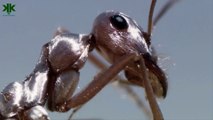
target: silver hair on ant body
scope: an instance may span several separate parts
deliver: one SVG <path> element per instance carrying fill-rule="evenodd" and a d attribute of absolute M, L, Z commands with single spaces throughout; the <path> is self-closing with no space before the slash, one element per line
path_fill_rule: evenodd
<path fill-rule="evenodd" d="M 154 54 L 151 45 L 151 37 L 152 27 L 163 15 L 171 5 L 178 0 L 169 1 L 154 21 L 152 19 L 156 0 L 152 0 L 149 13 L 148 28 L 147 33 L 131 18 L 123 13 L 111 10 L 104 12 L 97 16 L 94 22 L 91 33 L 87 34 L 78 34 L 72 33 L 63 28 L 59 28 L 56 32 L 53 39 L 49 42 L 43 45 L 40 57 L 35 67 L 30 75 L 22 82 L 14 82 L 7 85 L 0 94 L 0 118 L 4 120 L 8 118 L 22 120 L 46 120 L 50 119 L 44 107 L 47 102 L 47 108 L 51 111 L 65 112 L 73 108 L 77 108 L 88 102 L 90 100 L 104 88 L 112 79 L 116 77 L 119 72 L 123 70 L 126 78 L 125 82 L 129 85 L 134 85 L 144 87 L 153 115 L 153 119 L 158 120 L 162 120 L 163 116 L 159 107 L 156 101 L 156 97 L 160 97 L 165 98 L 167 94 L 168 85 L 166 76 L 163 70 L 158 65 L 155 53 Z M 89 53 L 95 49 L 112 65 L 98 74 L 97 74 L 89 84 L 79 92 L 73 95 L 78 84 L 80 75 L 79 71 L 84 65 L 88 58 L 97 66 L 101 66 L 101 62 Z M 101 70 L 106 67 L 102 64 Z"/>

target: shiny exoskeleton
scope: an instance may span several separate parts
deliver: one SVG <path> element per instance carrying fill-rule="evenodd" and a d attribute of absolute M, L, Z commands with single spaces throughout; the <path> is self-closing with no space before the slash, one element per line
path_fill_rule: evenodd
<path fill-rule="evenodd" d="M 34 120 L 45 120 L 50 119 L 43 106 L 44 106 L 47 101 L 47 108 L 53 111 L 63 112 L 81 105 L 87 102 L 99 92 L 116 74 L 122 70 L 124 70 L 127 80 L 134 84 L 144 87 L 144 82 L 138 74 L 137 68 L 140 62 L 138 58 L 143 57 L 154 94 L 158 97 L 166 97 L 167 89 L 167 81 L 164 73 L 157 64 L 157 60 L 153 54 L 149 41 L 147 36 L 140 26 L 132 19 L 128 16 L 120 12 L 112 11 L 107 11 L 97 16 L 94 23 L 92 31 L 90 34 L 75 34 L 63 29 L 59 29 L 52 40 L 43 46 L 40 57 L 32 73 L 22 82 L 14 82 L 5 87 L 0 96 L 0 118 L 4 119 L 8 118 Z M 98 74 L 91 83 L 89 83 L 87 87 L 74 95 L 73 94 L 78 84 L 80 75 L 79 71 L 84 65 L 87 60 L 89 54 L 94 48 L 109 61 L 112 65 L 108 70 L 101 74 Z M 115 71 L 117 72 L 110 72 Z"/>

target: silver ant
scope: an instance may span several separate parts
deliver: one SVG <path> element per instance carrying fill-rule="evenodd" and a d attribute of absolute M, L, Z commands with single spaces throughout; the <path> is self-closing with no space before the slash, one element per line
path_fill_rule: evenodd
<path fill-rule="evenodd" d="M 21 83 L 17 82 L 11 83 L 4 88 L 0 95 L 0 119 L 7 119 L 30 120 L 50 120 L 46 111 L 43 106 L 47 103 L 47 108 L 52 111 L 64 112 L 68 111 L 72 108 L 77 108 L 88 102 L 90 100 L 114 78 L 120 80 L 122 79 L 117 74 L 123 70 L 127 79 L 124 83 L 144 87 L 153 115 L 153 119 L 158 120 L 162 120 L 164 119 L 155 97 L 166 97 L 168 84 L 166 76 L 163 70 L 157 64 L 157 58 L 151 45 L 151 38 L 152 28 L 174 2 L 175 4 L 175 0 L 168 2 L 153 22 L 153 14 L 156 2 L 156 0 L 152 0 L 150 7 L 148 23 L 148 31 L 144 32 L 140 26 L 132 19 L 123 13 L 114 11 L 106 11 L 97 16 L 93 24 L 93 28 L 90 34 L 77 34 L 71 33 L 67 30 L 63 29 L 58 29 L 53 39 L 49 42 L 43 45 L 40 57 L 32 73 Z M 94 77 L 94 79 L 84 88 L 73 96 L 73 94 L 78 84 L 80 75 L 79 71 L 84 65 L 88 58 L 97 66 L 101 69 L 106 69 Z M 89 53 L 95 49 L 112 65 L 108 68 L 104 65 L 95 57 L 89 54 Z"/>

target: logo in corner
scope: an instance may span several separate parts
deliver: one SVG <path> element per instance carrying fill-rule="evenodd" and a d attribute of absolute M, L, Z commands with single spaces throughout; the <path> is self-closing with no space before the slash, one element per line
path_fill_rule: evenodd
<path fill-rule="evenodd" d="M 9 3 L 5 3 L 7 4 L 3 4 L 3 10 L 2 11 L 6 13 L 6 16 L 14 16 L 10 13 L 17 11 L 15 9 L 15 4 Z"/>

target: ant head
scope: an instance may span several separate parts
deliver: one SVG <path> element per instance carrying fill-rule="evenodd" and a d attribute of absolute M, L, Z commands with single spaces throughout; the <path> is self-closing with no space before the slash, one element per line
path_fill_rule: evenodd
<path fill-rule="evenodd" d="M 148 45 L 144 37 L 144 33 L 141 27 L 131 18 L 123 13 L 114 11 L 106 11 L 97 16 L 93 25 L 92 34 L 93 34 L 97 44 L 98 49 L 106 49 L 110 48 L 111 50 L 110 51 L 121 55 L 125 53 L 135 53 L 139 54 L 150 53 L 150 51 L 148 47 Z M 111 59 L 110 61 L 115 61 Z"/>
<path fill-rule="evenodd" d="M 134 53 L 143 57 L 145 61 L 146 66 L 149 71 L 149 76 L 151 80 L 152 78 L 153 83 L 152 84 L 155 94 L 159 97 L 163 96 L 164 97 L 166 96 L 167 88 L 167 84 L 166 77 L 163 71 L 157 64 L 157 60 L 152 52 L 153 52 L 148 39 L 146 38 L 150 38 L 149 34 L 148 34 L 142 30 L 142 29 L 133 19 L 126 15 L 120 12 L 111 11 L 107 11 L 105 12 L 100 14 L 95 20 L 93 27 L 92 34 L 94 37 L 96 44 L 96 49 L 112 64 L 120 60 L 121 56 L 123 56 L 129 54 Z M 135 77 L 132 72 L 131 73 L 125 76 L 128 78 Z M 127 66 L 131 67 L 130 65 Z"/>

